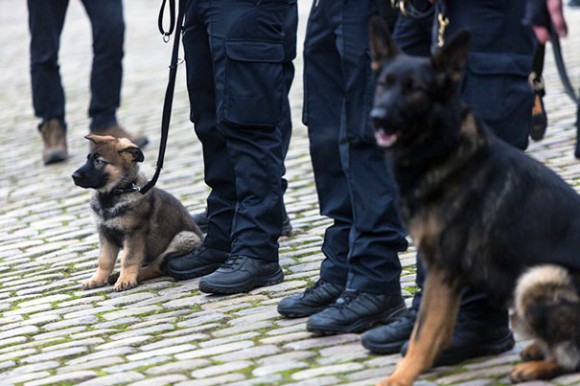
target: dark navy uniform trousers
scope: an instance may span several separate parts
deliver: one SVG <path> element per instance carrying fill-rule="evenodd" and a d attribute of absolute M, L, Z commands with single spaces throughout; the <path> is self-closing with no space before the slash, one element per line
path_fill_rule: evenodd
<path fill-rule="evenodd" d="M 97 131 L 116 124 L 116 111 L 120 104 L 124 34 L 125 28 L 123 17 L 122 0 L 82 0 L 92 27 L 93 49 L 93 58 L 90 83 L 91 97 L 88 114 L 91 119 L 90 130 Z M 54 118 L 59 119 L 65 128 L 65 96 L 59 70 L 59 54 L 60 40 L 69 0 L 28 0 L 30 40 L 30 64 L 33 104 L 35 115 L 44 121 Z"/>
<path fill-rule="evenodd" d="M 497 136 L 517 148 L 526 150 L 531 123 L 531 111 L 533 103 L 533 92 L 528 82 L 528 77 L 531 71 L 535 46 L 535 41 L 530 28 L 522 25 L 525 2 L 497 0 L 447 0 L 447 16 L 450 22 L 445 35 L 447 40 L 457 31 L 468 28 L 471 32 L 472 41 L 464 78 L 460 87 L 460 92 L 463 100 L 472 110 L 477 117 L 491 128 Z M 429 56 L 432 42 L 432 20 L 415 20 L 403 17 L 399 17 L 393 36 L 399 48 L 405 53 L 416 56 Z M 463 294 L 460 313 L 468 313 L 471 318 L 507 324 L 507 313 L 494 307 L 482 292 L 469 288 Z M 425 269 L 418 258 L 417 282 L 421 288 L 425 275 Z M 414 4 L 424 9 L 431 6 L 425 0 L 417 0 Z M 415 306 L 419 304 L 421 292 L 417 292 L 414 300 Z"/>
<path fill-rule="evenodd" d="M 393 179 L 387 172 L 383 155 L 376 145 L 369 116 L 374 94 L 374 75 L 371 69 L 368 40 L 368 20 L 378 12 L 375 0 L 314 0 L 309 18 L 304 48 L 304 81 L 305 91 L 303 120 L 308 127 L 311 155 L 321 214 L 333 219 L 333 224 L 326 230 L 322 251 L 326 257 L 321 266 L 320 279 L 369 293 L 388 294 L 400 293 L 400 276 L 401 268 L 397 253 L 406 249 L 407 244 L 396 207 L 397 194 Z"/>
<path fill-rule="evenodd" d="M 203 148 L 205 182 L 211 189 L 207 202 L 209 225 L 205 246 L 230 252 L 232 256 L 245 256 L 266 261 L 278 261 L 278 238 L 281 232 L 282 216 L 282 175 L 284 171 L 283 159 L 287 150 L 291 128 L 287 92 L 293 76 L 292 59 L 295 51 L 296 5 L 288 0 L 188 0 L 186 7 L 183 38 L 192 121 Z"/>

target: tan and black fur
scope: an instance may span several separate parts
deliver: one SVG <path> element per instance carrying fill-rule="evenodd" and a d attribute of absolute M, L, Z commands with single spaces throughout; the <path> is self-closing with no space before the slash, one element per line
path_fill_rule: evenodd
<path fill-rule="evenodd" d="M 547 379 L 579 370 L 580 360 L 580 295 L 578 291 L 578 278 L 571 275 L 569 271 L 560 266 L 550 265 L 541 265 L 530 269 L 519 278 L 514 297 L 514 312 L 512 316 L 512 325 L 515 331 L 525 338 L 534 340 L 519 354 L 526 363 L 516 366 L 510 375 L 512 382 L 518 382 L 540 378 Z"/>
<path fill-rule="evenodd" d="M 72 175 L 74 181 L 77 186 L 93 189 L 90 207 L 99 232 L 100 252 L 97 271 L 92 277 L 82 283 L 82 289 L 90 289 L 106 285 L 113 271 L 119 250 L 123 249 L 120 273 L 114 285 L 115 291 L 123 291 L 135 287 L 138 283 L 161 275 L 164 260 L 173 256 L 186 254 L 200 247 L 203 235 L 185 208 L 174 196 L 160 189 L 153 188 L 144 195 L 131 189 L 135 186 L 142 186 L 148 181 L 139 171 L 138 163 L 145 160 L 141 150 L 127 139 L 90 134 L 86 137 L 91 143 L 91 150 L 87 158 L 87 162 Z"/>
<path fill-rule="evenodd" d="M 386 149 L 387 165 L 392 168 L 399 189 L 402 216 L 427 268 L 427 272 L 421 304 L 407 353 L 390 377 L 380 382 L 381 386 L 409 386 L 424 371 L 432 367 L 436 356 L 449 344 L 459 307 L 461 290 L 468 285 L 486 292 L 490 298 L 505 307 L 510 303 L 519 277 L 531 267 L 548 264 L 561 267 L 572 276 L 580 271 L 580 195 L 555 173 L 539 162 L 500 140 L 463 105 L 457 92 L 468 54 L 470 35 L 467 31 L 459 33 L 429 58 L 410 57 L 398 52 L 385 24 L 374 18 L 370 28 L 370 41 L 378 83 L 371 115 L 378 145 Z M 543 360 L 527 364 L 526 371 L 513 370 L 512 379 L 519 381 L 550 377 L 557 373 L 554 366 Z M 569 307 L 573 315 L 577 315 L 578 303 L 571 302 Z M 570 371 L 569 366 L 557 365 L 559 372 Z"/>

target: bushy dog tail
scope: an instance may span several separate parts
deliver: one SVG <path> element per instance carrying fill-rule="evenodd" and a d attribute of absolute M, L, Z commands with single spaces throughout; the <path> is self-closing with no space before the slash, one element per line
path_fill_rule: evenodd
<path fill-rule="evenodd" d="M 564 368 L 572 370 L 576 369 L 580 363 L 580 334 L 577 329 L 580 322 L 580 297 L 572 276 L 568 270 L 562 267 L 554 265 L 542 265 L 530 269 L 519 278 L 515 291 L 514 298 L 515 315 L 512 321 L 514 330 L 528 338 L 533 338 L 546 350 L 545 355 L 554 358 Z"/>

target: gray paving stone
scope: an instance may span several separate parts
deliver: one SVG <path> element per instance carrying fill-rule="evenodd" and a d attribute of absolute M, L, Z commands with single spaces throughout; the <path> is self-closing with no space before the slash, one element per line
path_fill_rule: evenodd
<path fill-rule="evenodd" d="M 136 361 L 155 356 L 161 356 L 170 355 L 183 352 L 190 351 L 196 348 L 196 346 L 189 344 L 184 344 L 180 345 L 175 345 L 168 347 L 150 350 L 126 356 L 129 361 Z"/>
<path fill-rule="evenodd" d="M 122 347 L 129 346 L 137 346 L 144 342 L 154 339 L 154 337 L 150 335 L 142 335 L 140 336 L 133 336 L 121 339 L 111 342 L 100 345 L 95 347 L 95 350 L 109 350 Z"/>
<path fill-rule="evenodd" d="M 135 382 L 140 380 L 144 378 L 143 374 L 136 373 L 138 372 L 126 371 L 121 378 L 116 374 L 112 375 L 108 375 L 86 381 L 78 384 L 78 386 L 105 386 L 120 385 L 125 384 L 129 382 Z"/>
<path fill-rule="evenodd" d="M 20 384 L 32 380 L 43 379 L 50 376 L 50 373 L 47 371 L 36 372 L 23 374 L 15 374 L 11 376 L 3 377 L 1 385 L 5 385 Z"/>
<path fill-rule="evenodd" d="M 150 375 L 164 375 L 168 374 L 185 372 L 194 369 L 205 367 L 207 367 L 211 362 L 205 359 L 193 359 L 189 360 L 175 361 L 165 364 L 153 367 L 146 370 L 146 373 Z"/>
<path fill-rule="evenodd" d="M 184 353 L 176 354 L 175 357 L 180 360 L 197 358 L 208 357 L 221 354 L 223 353 L 246 349 L 254 346 L 254 343 L 250 341 L 241 341 L 207 348 L 199 349 Z"/>
<path fill-rule="evenodd" d="M 328 366 L 322 366 L 317 368 L 304 370 L 299 371 L 292 374 L 292 379 L 297 380 L 302 380 L 314 378 L 318 376 L 326 375 L 331 374 L 342 374 L 362 369 L 364 365 L 357 363 L 343 363 L 345 364 L 340 364 Z"/>
<path fill-rule="evenodd" d="M 191 373 L 192 377 L 197 378 L 206 378 L 220 375 L 239 370 L 245 369 L 252 366 L 252 362 L 248 361 L 232 361 L 227 363 L 213 366 L 209 366 L 201 369 L 195 370 Z"/>
<path fill-rule="evenodd" d="M 261 377 L 281 372 L 285 372 L 285 371 L 297 369 L 301 369 L 309 367 L 306 363 L 298 361 L 294 362 L 286 362 L 269 365 L 265 366 L 257 367 L 252 371 L 253 376 Z"/>
<path fill-rule="evenodd" d="M 238 381 L 245 379 L 244 375 L 239 373 L 235 373 L 231 374 L 222 375 L 217 377 L 187 381 L 181 382 L 173 386 L 207 386 L 222 385 L 226 385 L 233 382 Z"/>
<path fill-rule="evenodd" d="M 136 369 L 142 367 L 146 367 L 169 361 L 172 358 L 168 356 L 157 356 L 159 357 L 154 357 L 140 360 L 126 363 L 114 366 L 106 367 L 102 368 L 102 371 L 108 373 L 124 373 L 130 370 Z"/>
<path fill-rule="evenodd" d="M 64 373 L 73 372 L 81 370 L 97 370 L 100 374 L 101 369 L 110 367 L 121 364 L 126 363 L 126 360 L 121 357 L 117 356 L 110 356 L 101 358 L 74 364 L 66 366 L 59 367 L 56 371 L 59 373 Z"/>
<path fill-rule="evenodd" d="M 24 386 L 33 386 L 54 385 L 67 382 L 72 383 L 77 383 L 89 380 L 97 376 L 96 372 L 90 371 L 78 371 L 64 374 L 60 374 L 41 379 L 28 382 L 24 382 Z"/>
<path fill-rule="evenodd" d="M 184 375 L 174 374 L 172 375 L 168 375 L 156 377 L 128 384 L 128 386 L 156 386 L 171 385 L 178 382 L 184 381 L 188 378 Z"/>
<path fill-rule="evenodd" d="M 68 365 L 74 365 L 106 357 L 123 356 L 134 353 L 136 349 L 132 347 L 119 347 L 111 349 L 98 351 L 85 355 L 72 359 L 67 362 Z"/>
<path fill-rule="evenodd" d="M 21 363 L 34 363 L 43 362 L 49 360 L 53 360 L 62 358 L 76 355 L 88 352 L 88 349 L 85 345 L 80 347 L 75 347 L 64 349 L 46 352 L 34 355 L 27 356 L 21 359 Z"/>
<path fill-rule="evenodd" d="M 22 327 L 14 328 L 12 329 L 0 332 L 0 341 L 6 339 L 11 338 L 22 335 L 29 335 L 36 334 L 39 330 L 39 328 L 35 326 L 24 326 Z"/>

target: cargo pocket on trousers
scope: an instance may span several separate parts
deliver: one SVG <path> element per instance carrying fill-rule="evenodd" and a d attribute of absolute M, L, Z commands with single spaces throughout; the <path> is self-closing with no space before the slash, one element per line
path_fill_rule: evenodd
<path fill-rule="evenodd" d="M 227 63 L 226 70 L 225 100 L 223 115 L 224 121 L 234 125 L 264 127 L 271 127 L 276 125 L 280 118 L 285 90 L 282 65 L 284 57 L 283 42 L 237 41 L 227 41 L 226 46 Z"/>

